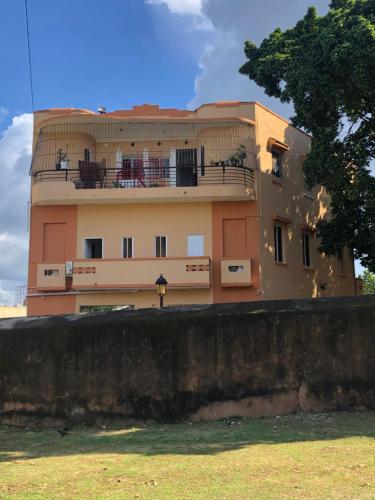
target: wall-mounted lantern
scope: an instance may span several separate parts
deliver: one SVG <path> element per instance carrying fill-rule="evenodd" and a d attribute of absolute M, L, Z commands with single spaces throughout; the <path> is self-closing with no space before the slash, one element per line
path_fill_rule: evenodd
<path fill-rule="evenodd" d="M 164 307 L 163 306 L 163 304 L 164 296 L 165 296 L 168 283 L 166 279 L 164 278 L 162 274 L 160 274 L 160 275 L 156 281 L 155 283 L 160 300 L 160 308 Z"/>

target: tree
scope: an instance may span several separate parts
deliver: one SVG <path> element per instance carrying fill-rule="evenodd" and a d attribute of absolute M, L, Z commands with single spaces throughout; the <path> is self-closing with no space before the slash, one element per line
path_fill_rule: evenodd
<path fill-rule="evenodd" d="M 366 269 L 361 277 L 363 280 L 363 291 L 365 295 L 371 294 L 375 294 L 375 274 L 370 272 Z"/>
<path fill-rule="evenodd" d="M 360 260 L 363 266 L 375 271 L 375 178 L 371 175 L 370 162 L 375 156 L 375 0 L 332 0 L 328 14 L 319 17 L 314 7 L 310 8 L 305 17 L 292 28 L 284 31 L 278 28 L 258 47 L 248 40 L 245 44 L 245 54 L 248 60 L 239 71 L 264 88 L 266 93 L 279 99 L 283 102 L 293 102 L 295 111 L 292 123 L 312 135 L 311 149 L 304 166 L 306 177 L 310 185 L 323 185 L 331 196 L 331 211 L 329 219 L 318 223 L 320 250 L 330 255 L 338 254 L 340 248 L 347 246 L 352 249 L 354 257 Z"/>

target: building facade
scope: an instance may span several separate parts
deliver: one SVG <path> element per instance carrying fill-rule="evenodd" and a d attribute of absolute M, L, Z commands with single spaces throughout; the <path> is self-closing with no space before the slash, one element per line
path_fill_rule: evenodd
<path fill-rule="evenodd" d="M 282 118 L 258 103 L 219 102 L 204 105 L 194 111 L 163 109 L 153 105 L 136 106 L 132 109 L 99 114 L 82 109 L 51 109 L 35 112 L 31 185 L 30 244 L 27 306 L 29 315 L 61 314 L 121 307 L 151 307 L 159 305 L 154 283 L 161 273 L 169 281 L 165 304 L 204 304 L 272 299 L 351 295 L 358 293 L 352 257 L 346 248 L 337 259 L 317 253 L 316 222 L 328 215 L 329 200 L 323 188 L 309 189 L 304 181 L 303 160 L 310 147 L 309 137 Z"/>

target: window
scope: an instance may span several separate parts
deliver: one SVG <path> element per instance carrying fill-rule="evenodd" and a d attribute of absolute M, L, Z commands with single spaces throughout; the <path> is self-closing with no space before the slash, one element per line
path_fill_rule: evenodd
<path fill-rule="evenodd" d="M 165 236 L 155 236 L 155 253 L 156 257 L 166 257 L 167 255 L 167 237 Z"/>
<path fill-rule="evenodd" d="M 280 178 L 282 177 L 282 153 L 278 151 L 274 150 L 272 150 L 272 174 L 277 177 Z"/>
<path fill-rule="evenodd" d="M 124 237 L 123 240 L 123 258 L 133 258 L 133 238 L 131 237 Z"/>
<path fill-rule="evenodd" d="M 306 178 L 306 174 L 304 172 L 304 192 L 310 195 L 312 195 L 312 186 L 308 183 Z"/>
<path fill-rule="evenodd" d="M 44 272 L 44 276 L 58 276 L 59 274 L 59 270 L 57 269 L 45 269 Z"/>
<path fill-rule="evenodd" d="M 275 257 L 275 262 L 282 263 L 284 262 L 283 249 L 283 230 L 282 226 L 278 225 L 274 225 L 274 235 Z"/>
<path fill-rule="evenodd" d="M 244 266 L 240 265 L 229 265 L 228 267 L 228 271 L 232 273 L 244 272 Z"/>
<path fill-rule="evenodd" d="M 302 235 L 302 239 L 303 259 L 303 263 L 304 267 L 309 267 L 311 266 L 310 247 L 310 236 L 308 232 L 303 230 Z"/>
<path fill-rule="evenodd" d="M 88 238 L 84 240 L 84 258 L 87 259 L 101 259 L 102 257 L 102 239 L 100 238 Z"/>
<path fill-rule="evenodd" d="M 204 235 L 188 235 L 188 256 L 191 257 L 199 257 L 204 256 Z"/>
<path fill-rule="evenodd" d="M 103 312 L 107 312 L 123 310 L 134 310 L 134 305 L 83 305 L 81 306 L 80 307 L 80 313 L 88 313 Z"/>

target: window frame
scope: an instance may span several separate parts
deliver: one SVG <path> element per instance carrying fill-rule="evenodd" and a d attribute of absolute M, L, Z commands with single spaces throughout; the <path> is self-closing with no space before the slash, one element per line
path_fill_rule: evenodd
<path fill-rule="evenodd" d="M 309 186 L 307 182 L 306 175 L 304 171 L 303 172 L 303 191 L 305 195 L 312 198 L 313 196 L 313 186 Z"/>
<path fill-rule="evenodd" d="M 311 233 L 307 230 L 302 230 L 302 251 L 303 257 L 302 261 L 303 263 L 303 267 L 306 268 L 310 269 L 312 268 L 311 247 Z M 308 243 L 306 247 L 306 237 Z"/>
<path fill-rule="evenodd" d="M 188 234 L 187 237 L 187 256 L 190 257 L 204 257 L 205 255 L 205 235 L 203 234 Z M 189 238 L 192 237 L 201 237 L 203 241 L 202 242 L 202 254 L 200 255 L 190 255 L 189 250 Z"/>
<path fill-rule="evenodd" d="M 134 251 L 135 247 L 134 242 L 134 237 L 132 236 L 123 236 L 121 240 L 121 254 L 123 259 L 131 259 L 135 258 Z M 124 255 L 124 246 L 125 240 L 131 240 L 132 242 L 131 247 L 132 253 L 131 257 L 127 256 L 126 258 Z"/>
<path fill-rule="evenodd" d="M 283 158 L 284 154 L 283 152 L 276 149 L 277 148 L 272 148 L 271 152 L 272 164 L 272 174 L 275 178 L 280 179 L 284 178 L 283 177 Z M 278 171 L 274 169 L 274 162 L 275 156 L 279 162 L 279 169 Z"/>
<path fill-rule="evenodd" d="M 94 237 L 87 237 L 83 238 L 83 258 L 87 260 L 99 260 L 104 258 L 104 238 L 102 237 L 96 236 Z M 89 240 L 101 240 L 101 257 L 86 257 L 86 241 Z"/>
<path fill-rule="evenodd" d="M 279 223 L 275 222 L 273 225 L 274 231 L 274 260 L 276 264 L 286 264 L 285 251 L 284 234 L 285 226 Z M 281 244 L 281 261 L 279 258 L 279 249 L 278 245 L 280 240 Z M 277 234 L 276 234 L 278 229 L 280 229 L 281 239 L 279 240 L 279 238 Z"/>
<path fill-rule="evenodd" d="M 168 256 L 168 240 L 167 235 L 155 235 L 154 238 L 154 252 L 155 258 L 167 258 Z M 165 256 L 159 255 L 158 257 L 157 252 L 157 238 L 165 238 Z M 158 250 L 161 250 L 161 245 L 160 243 L 160 249 Z"/>

